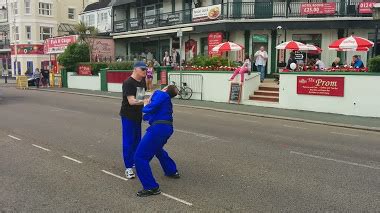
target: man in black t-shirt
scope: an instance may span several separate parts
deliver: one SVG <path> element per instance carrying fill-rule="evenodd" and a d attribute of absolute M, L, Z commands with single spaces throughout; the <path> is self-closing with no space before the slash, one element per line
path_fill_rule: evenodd
<path fill-rule="evenodd" d="M 146 88 L 145 78 L 146 76 L 146 64 L 143 62 L 137 62 L 134 66 L 134 70 L 132 74 L 128 79 L 123 82 L 123 88 L 122 86 L 123 96 L 122 104 L 120 114 L 122 122 L 122 133 L 123 155 L 125 165 L 126 169 L 125 173 L 127 178 L 131 179 L 135 177 L 135 175 L 132 168 L 134 163 L 134 156 L 137 146 L 141 139 L 141 133 L 142 111 L 144 104 L 144 95 Z"/>

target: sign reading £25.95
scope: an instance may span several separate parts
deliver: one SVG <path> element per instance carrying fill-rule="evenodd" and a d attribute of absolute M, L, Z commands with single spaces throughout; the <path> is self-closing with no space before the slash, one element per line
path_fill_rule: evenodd
<path fill-rule="evenodd" d="M 297 94 L 310 95 L 325 96 L 329 96 L 344 97 L 344 77 L 333 77 L 313 76 L 297 76 Z"/>

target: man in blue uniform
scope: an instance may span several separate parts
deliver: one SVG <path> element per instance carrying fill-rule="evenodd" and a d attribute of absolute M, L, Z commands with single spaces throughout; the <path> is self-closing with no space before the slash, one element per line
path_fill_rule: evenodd
<path fill-rule="evenodd" d="M 137 196 L 142 197 L 153 195 L 157 195 L 161 193 L 158 183 L 154 179 L 149 163 L 154 156 L 158 158 L 166 176 L 173 178 L 180 178 L 175 162 L 170 158 L 168 154 L 163 148 L 167 141 L 173 133 L 173 106 L 171 100 L 174 97 L 178 94 L 177 86 L 171 85 L 162 91 L 156 91 L 152 96 L 150 102 L 143 109 L 144 114 L 143 119 L 149 122 L 150 126 L 147 130 L 146 133 L 138 145 L 134 158 L 136 167 L 137 175 L 143 185 L 143 189 L 137 193 Z"/>

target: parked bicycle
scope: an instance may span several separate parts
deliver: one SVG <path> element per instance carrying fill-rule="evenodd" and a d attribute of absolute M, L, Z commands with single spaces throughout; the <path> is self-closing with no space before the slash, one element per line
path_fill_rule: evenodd
<path fill-rule="evenodd" d="M 179 90 L 179 94 L 178 94 L 180 98 L 181 99 L 188 100 L 192 97 L 193 91 L 190 87 L 187 86 L 187 83 L 183 82 L 182 81 L 182 85 L 179 88 L 177 87 Z M 172 81 L 171 84 L 175 86 L 176 86 L 176 82 Z"/>

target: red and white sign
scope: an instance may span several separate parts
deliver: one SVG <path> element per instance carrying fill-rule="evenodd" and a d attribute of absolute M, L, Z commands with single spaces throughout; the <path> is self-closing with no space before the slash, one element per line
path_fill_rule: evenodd
<path fill-rule="evenodd" d="M 221 32 L 215 32 L 213 33 L 209 33 L 208 38 L 208 53 L 210 56 L 219 54 L 217 53 L 219 52 L 212 51 L 213 48 L 218 45 L 222 43 L 223 39 L 223 33 Z"/>
<path fill-rule="evenodd" d="M 297 79 L 297 94 L 311 95 L 326 96 L 332 96 L 343 97 L 344 95 L 344 77 L 332 77 L 312 76 L 298 76 Z"/>
<path fill-rule="evenodd" d="M 332 2 L 328 3 L 305 3 L 301 4 L 301 15 L 331 15 L 335 14 L 336 10 L 336 3 Z"/>
<path fill-rule="evenodd" d="M 74 43 L 77 41 L 78 36 L 76 35 L 73 35 L 69 36 L 65 36 L 53 38 L 46 39 L 45 42 L 44 46 L 45 54 L 58 54 L 63 53 L 69 44 Z"/>
<path fill-rule="evenodd" d="M 16 49 L 15 45 L 11 45 L 11 55 L 15 55 L 16 51 L 14 50 L 17 49 L 17 54 L 20 55 L 43 55 L 44 53 L 44 46 L 39 44 L 34 45 L 24 44 L 18 44 Z"/>
<path fill-rule="evenodd" d="M 359 5 L 359 14 L 370 14 L 374 13 L 372 11 L 373 6 L 377 3 L 375 2 L 360 2 Z"/>
<path fill-rule="evenodd" d="M 78 75 L 88 75 L 86 76 L 92 75 L 92 67 L 89 65 L 79 65 L 78 68 Z"/>

